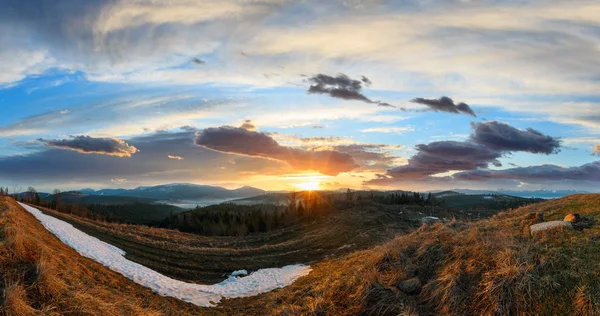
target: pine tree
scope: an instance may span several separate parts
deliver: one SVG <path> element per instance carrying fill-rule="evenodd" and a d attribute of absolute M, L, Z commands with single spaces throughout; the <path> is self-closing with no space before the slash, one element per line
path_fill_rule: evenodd
<path fill-rule="evenodd" d="M 34 204 L 39 206 L 40 204 L 41 206 L 41 199 L 38 193 L 36 191 L 35 193 Z"/>
<path fill-rule="evenodd" d="M 297 210 L 298 214 L 299 217 L 303 217 L 305 212 L 305 209 L 301 200 L 298 204 Z"/>

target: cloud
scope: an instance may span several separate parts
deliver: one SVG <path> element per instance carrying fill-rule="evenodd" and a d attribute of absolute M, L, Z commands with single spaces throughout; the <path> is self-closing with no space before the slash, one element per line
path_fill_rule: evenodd
<path fill-rule="evenodd" d="M 70 108 L 68 112 L 59 111 L 55 110 L 22 118 L 0 127 L 0 137 L 8 137 L 26 135 L 44 136 L 50 134 L 64 135 L 65 128 L 69 129 L 69 134 L 84 134 L 92 136 L 108 137 L 140 134 L 152 130 L 193 124 L 195 119 L 204 117 L 219 110 L 226 111 L 228 106 L 232 106 L 238 102 L 236 98 L 224 99 L 203 100 L 200 96 L 186 93 L 162 92 L 157 96 L 156 88 L 139 89 L 133 94 L 105 90 L 101 93 L 92 93 L 88 97 L 98 97 L 101 101 L 97 104 L 90 104 Z M 68 98 L 75 98 L 79 102 L 90 102 L 85 98 L 78 98 L 74 94 Z"/>
<path fill-rule="evenodd" d="M 362 170 L 376 170 L 380 172 L 389 168 L 393 165 L 397 165 L 401 161 L 406 160 L 391 153 L 393 152 L 391 151 L 403 149 L 403 146 L 376 144 L 366 144 L 359 143 L 355 144 L 339 145 L 331 146 L 331 149 L 340 152 L 349 154 L 360 167 Z"/>
<path fill-rule="evenodd" d="M 501 123 L 496 121 L 489 121 L 491 122 L 472 123 L 473 133 L 470 137 L 473 141 L 495 150 L 504 151 L 520 151 L 534 153 L 552 154 L 560 152 L 561 140 L 550 136 L 544 135 L 539 131 L 529 128 L 522 130 L 515 128 L 505 123 Z"/>
<path fill-rule="evenodd" d="M 408 160 L 408 164 L 391 169 L 379 178 L 367 182 L 367 184 L 384 184 L 398 180 L 417 179 L 422 180 L 434 175 L 457 171 L 472 171 L 476 173 L 483 169 L 488 169 L 490 165 L 497 167 L 502 166 L 498 159 L 506 153 L 515 151 L 548 154 L 557 153 L 560 146 L 560 141 L 552 137 L 544 135 L 533 129 L 520 130 L 503 123 L 493 122 L 476 123 L 472 124 L 473 131 L 468 140 L 462 142 L 456 141 L 439 141 L 426 144 L 420 144 L 415 147 L 417 153 Z"/>
<path fill-rule="evenodd" d="M 199 146 L 220 152 L 272 159 L 285 162 L 297 170 L 313 170 L 328 175 L 336 175 L 340 173 L 350 171 L 358 167 L 350 155 L 335 151 L 327 150 L 317 151 L 305 150 L 281 145 L 271 137 L 264 133 L 246 130 L 246 129 L 227 126 L 205 129 L 201 132 L 197 133 L 195 143 Z"/>
<path fill-rule="evenodd" d="M 596 145 L 595 146 L 594 144 L 593 149 L 592 155 L 596 155 L 600 156 L 600 144 Z"/>
<path fill-rule="evenodd" d="M 408 164 L 388 170 L 387 175 L 394 178 L 413 179 L 421 179 L 428 176 L 453 170 L 471 170 L 479 168 L 486 168 L 491 164 L 495 166 L 500 166 L 501 164 L 497 159 L 501 157 L 501 153 L 478 144 L 470 142 L 444 141 L 440 141 L 427 144 L 420 144 L 416 146 L 417 154 L 408 159 Z"/>
<path fill-rule="evenodd" d="M 191 61 L 196 64 L 201 65 L 206 63 L 205 61 L 196 57 L 193 57 Z"/>
<path fill-rule="evenodd" d="M 438 111 L 459 114 L 467 114 L 476 117 L 475 113 L 473 111 L 467 104 L 463 103 L 454 104 L 454 102 L 450 97 L 443 96 L 438 99 L 434 99 L 416 98 L 411 100 L 411 102 L 424 105 L 428 107 L 432 110 L 437 112 Z"/>
<path fill-rule="evenodd" d="M 368 78 L 365 76 L 361 76 L 361 80 L 366 86 L 367 84 L 367 86 L 372 84 L 372 81 Z"/>
<path fill-rule="evenodd" d="M 240 127 L 240 128 L 245 129 L 250 131 L 254 131 L 257 130 L 258 127 L 250 120 L 245 120 Z"/>
<path fill-rule="evenodd" d="M 527 181 L 563 181 L 567 180 L 584 181 L 600 181 L 600 161 L 589 163 L 580 166 L 567 168 L 554 165 L 546 165 L 523 167 L 500 170 L 472 170 L 454 174 L 453 178 L 459 180 L 478 181 L 504 179 Z"/>
<path fill-rule="evenodd" d="M 242 185 L 250 179 L 240 173 L 250 170 L 263 175 L 278 175 L 293 172 L 292 168 L 287 164 L 276 160 L 258 159 L 242 156 L 235 156 L 235 162 L 230 155 L 199 147 L 194 143 L 195 131 L 182 130 L 174 132 L 155 132 L 128 139 L 127 143 L 140 150 L 128 159 L 116 159 L 112 156 L 104 155 L 84 155 L 72 150 L 64 150 L 51 147 L 44 147 L 40 150 L 32 151 L 20 155 L 0 156 L 0 179 L 6 179 L 18 183 L 43 187 L 51 191 L 55 187 L 62 189 L 79 189 L 83 187 L 105 187 L 111 185 L 110 179 L 126 179 L 129 187 L 152 184 L 179 182 L 204 183 L 218 184 L 225 181 Z M 173 168 L 173 160 L 165 159 L 167 153 L 174 153 L 186 159 L 177 161 L 177 168 Z M 215 161 L 228 166 L 226 170 L 215 173 Z"/>
<path fill-rule="evenodd" d="M 361 169 L 376 170 L 380 172 L 387 169 L 391 166 L 405 160 L 391 152 L 403 149 L 405 146 L 397 145 L 393 145 L 369 143 L 364 143 L 348 137 L 329 137 L 325 136 L 315 137 L 302 137 L 298 135 L 281 134 L 276 132 L 266 133 L 281 145 L 290 146 L 309 151 L 317 151 L 330 150 L 339 152 L 349 154 L 360 167 Z"/>
<path fill-rule="evenodd" d="M 137 148 L 128 144 L 124 141 L 118 138 L 94 138 L 82 135 L 83 136 L 73 136 L 69 139 L 55 140 L 49 140 L 39 139 L 39 141 L 43 142 L 46 146 L 55 148 L 75 151 L 86 154 L 98 154 L 122 157 L 130 157 L 139 151 Z"/>
<path fill-rule="evenodd" d="M 364 76 L 362 76 L 361 80 L 355 80 L 350 78 L 344 74 L 339 74 L 335 77 L 323 74 L 319 74 L 307 79 L 311 84 L 308 90 L 308 93 L 313 94 L 326 94 L 332 97 L 347 100 L 359 100 L 367 103 L 371 103 L 386 107 L 394 107 L 393 105 L 383 102 L 372 100 L 361 93 L 364 84 L 371 84 L 370 80 Z"/>
<path fill-rule="evenodd" d="M 353 144 L 359 143 L 357 141 L 349 137 L 329 136 L 303 137 L 299 135 L 282 134 L 277 132 L 271 132 L 266 134 L 281 144 L 293 146 L 297 146 L 307 148 L 322 146 L 331 146 Z"/>
<path fill-rule="evenodd" d="M 185 159 L 179 156 L 173 155 L 171 155 L 169 153 L 168 158 L 171 159 L 179 160 L 183 160 Z"/>
<path fill-rule="evenodd" d="M 113 183 L 125 183 L 127 180 L 123 178 L 112 178 L 109 180 Z"/>
<path fill-rule="evenodd" d="M 391 133 L 402 134 L 406 132 L 413 131 L 414 131 L 414 127 L 386 127 L 384 128 L 369 128 L 361 130 L 361 132 L 366 133 Z"/>

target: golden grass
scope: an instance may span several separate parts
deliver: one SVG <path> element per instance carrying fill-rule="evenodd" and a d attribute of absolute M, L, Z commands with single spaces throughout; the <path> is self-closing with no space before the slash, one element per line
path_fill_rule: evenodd
<path fill-rule="evenodd" d="M 422 227 L 413 233 L 398 238 L 373 249 L 354 253 L 344 258 L 325 261 L 315 265 L 312 273 L 286 288 L 258 297 L 224 301 L 224 309 L 232 314 L 241 312 L 238 306 L 244 306 L 247 313 L 259 314 L 261 310 L 270 310 L 272 314 L 305 315 L 600 315 L 600 227 L 596 226 L 582 231 L 569 230 L 552 232 L 531 238 L 524 230 L 529 212 L 544 211 L 548 220 L 558 219 L 573 211 L 589 217 L 600 217 L 600 195 L 576 195 L 554 200 L 501 213 L 491 219 L 472 223 L 453 222 Z M 395 287 L 399 282 L 416 276 L 421 280 L 422 290 L 417 294 L 406 294 Z"/>
<path fill-rule="evenodd" d="M 372 249 L 352 253 L 343 257 L 326 260 L 313 265 L 313 272 L 285 288 L 254 297 L 226 300 L 216 309 L 200 309 L 173 299 L 160 297 L 87 259 L 79 256 L 48 233 L 29 214 L 8 202 L 8 210 L 0 215 L 0 266 L 9 268 L 0 272 L 4 279 L 2 303 L 3 309 L 23 313 L 146 314 L 184 314 L 210 312 L 237 315 L 539 315 L 600 315 L 600 224 L 582 231 L 570 230 L 547 232 L 531 238 L 525 228 L 529 225 L 528 213 L 544 211 L 546 220 L 562 219 L 566 214 L 576 212 L 584 216 L 600 218 L 600 195 L 575 195 L 501 213 L 490 219 L 472 223 L 454 222 L 426 226 Z M 398 290 L 397 283 L 415 277 L 421 279 L 422 289 L 418 294 L 408 294 Z M 47 284 L 62 284 L 64 288 L 56 292 Z"/>
<path fill-rule="evenodd" d="M 72 249 L 65 245 L 49 232 L 30 214 L 9 198 L 0 198 L 0 278 L 4 281 L 0 282 L 0 315 L 58 315 L 65 314 L 88 315 L 171 315 L 194 314 L 221 314 L 218 310 L 203 308 L 172 298 L 162 297 L 89 259 L 82 257 Z"/>

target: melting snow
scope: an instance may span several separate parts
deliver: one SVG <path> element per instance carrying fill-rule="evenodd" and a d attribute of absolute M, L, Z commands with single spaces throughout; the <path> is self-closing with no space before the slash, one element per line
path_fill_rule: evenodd
<path fill-rule="evenodd" d="M 116 272 L 121 274 L 139 284 L 147 287 L 164 296 L 174 297 L 199 306 L 214 306 L 220 301 L 222 297 L 231 298 L 251 296 L 287 286 L 300 277 L 309 273 L 311 269 L 305 265 L 290 265 L 279 268 L 262 269 L 243 277 L 245 270 L 234 271 L 227 279 L 219 283 L 211 285 L 203 285 L 184 282 L 170 278 L 144 266 L 124 258 L 125 251 L 86 234 L 75 228 L 70 224 L 56 218 L 44 214 L 37 209 L 24 204 L 18 203 L 38 219 L 44 227 L 58 237 L 62 242 L 71 247 L 84 256 L 94 260 Z"/>
<path fill-rule="evenodd" d="M 244 275 L 248 275 L 248 274 L 247 270 L 237 270 L 233 272 L 232 272 L 230 276 L 231 277 L 239 276 Z"/>

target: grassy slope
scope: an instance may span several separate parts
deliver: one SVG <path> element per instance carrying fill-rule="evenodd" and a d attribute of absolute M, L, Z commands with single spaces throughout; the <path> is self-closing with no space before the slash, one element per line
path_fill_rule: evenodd
<path fill-rule="evenodd" d="M 216 311 L 231 314 L 263 315 L 267 313 L 278 314 L 359 314 L 396 315 L 400 313 L 430 315 L 600 315 L 600 251 L 600 224 L 582 232 L 574 231 L 555 232 L 531 238 L 526 231 L 528 212 L 544 211 L 548 220 L 559 219 L 572 212 L 596 218 L 600 217 L 600 195 L 574 195 L 562 199 L 545 202 L 502 213 L 490 219 L 472 223 L 454 222 L 423 227 L 413 233 L 399 237 L 373 249 L 354 252 L 343 257 L 323 261 L 314 265 L 312 273 L 286 288 L 255 297 L 227 300 Z M 0 207 L 0 224 L 2 231 L 0 246 L 0 266 L 9 268 L 0 271 L 5 281 L 2 305 L 5 310 L 32 311 L 31 307 L 49 313 L 53 311 L 91 313 L 137 314 L 188 313 L 193 306 L 158 296 L 109 271 L 92 261 L 81 257 L 50 234 L 25 211 L 4 201 Z M 394 284 L 415 275 L 421 279 L 424 288 L 418 295 L 407 295 L 397 290 Z"/>
<path fill-rule="evenodd" d="M 0 197 L 0 280 L 0 315 L 53 315 L 66 314 L 89 315 L 171 315 L 194 314 L 215 314 L 221 312 L 213 309 L 200 308 L 176 299 L 162 297 L 89 259 L 82 257 L 76 252 L 61 242 L 44 228 L 34 217 L 19 206 L 11 199 Z"/>
<path fill-rule="evenodd" d="M 251 298 L 226 300 L 223 309 L 230 313 L 260 314 L 267 310 L 275 314 L 305 314 L 442 315 L 600 315 L 600 223 L 582 232 L 572 231 L 555 232 L 531 238 L 527 231 L 527 213 L 543 211 L 547 220 L 562 219 L 566 214 L 575 212 L 594 218 L 600 218 L 600 195 L 575 195 L 553 200 L 502 213 L 490 219 L 472 223 L 453 222 L 425 227 L 370 250 L 355 252 L 345 257 L 316 264 L 312 273 L 282 290 Z M 398 291 L 394 285 L 413 276 L 419 277 L 424 287 L 419 294 L 411 295 Z"/>
<path fill-rule="evenodd" d="M 45 213 L 69 222 L 79 229 L 106 242 L 110 243 L 126 251 L 129 259 L 144 265 L 171 277 L 191 282 L 206 283 L 220 282 L 233 271 L 243 269 L 251 271 L 262 268 L 275 267 L 299 263 L 310 263 L 322 260 L 331 255 L 340 256 L 355 250 L 368 248 L 392 239 L 397 235 L 418 227 L 413 222 L 405 220 L 406 214 L 400 215 L 396 208 L 385 208 L 375 205 L 362 205 L 355 208 L 338 212 L 310 223 L 306 223 L 271 232 L 241 237 L 212 237 L 200 236 L 167 229 L 154 228 L 143 226 L 100 222 L 41 208 Z"/>

